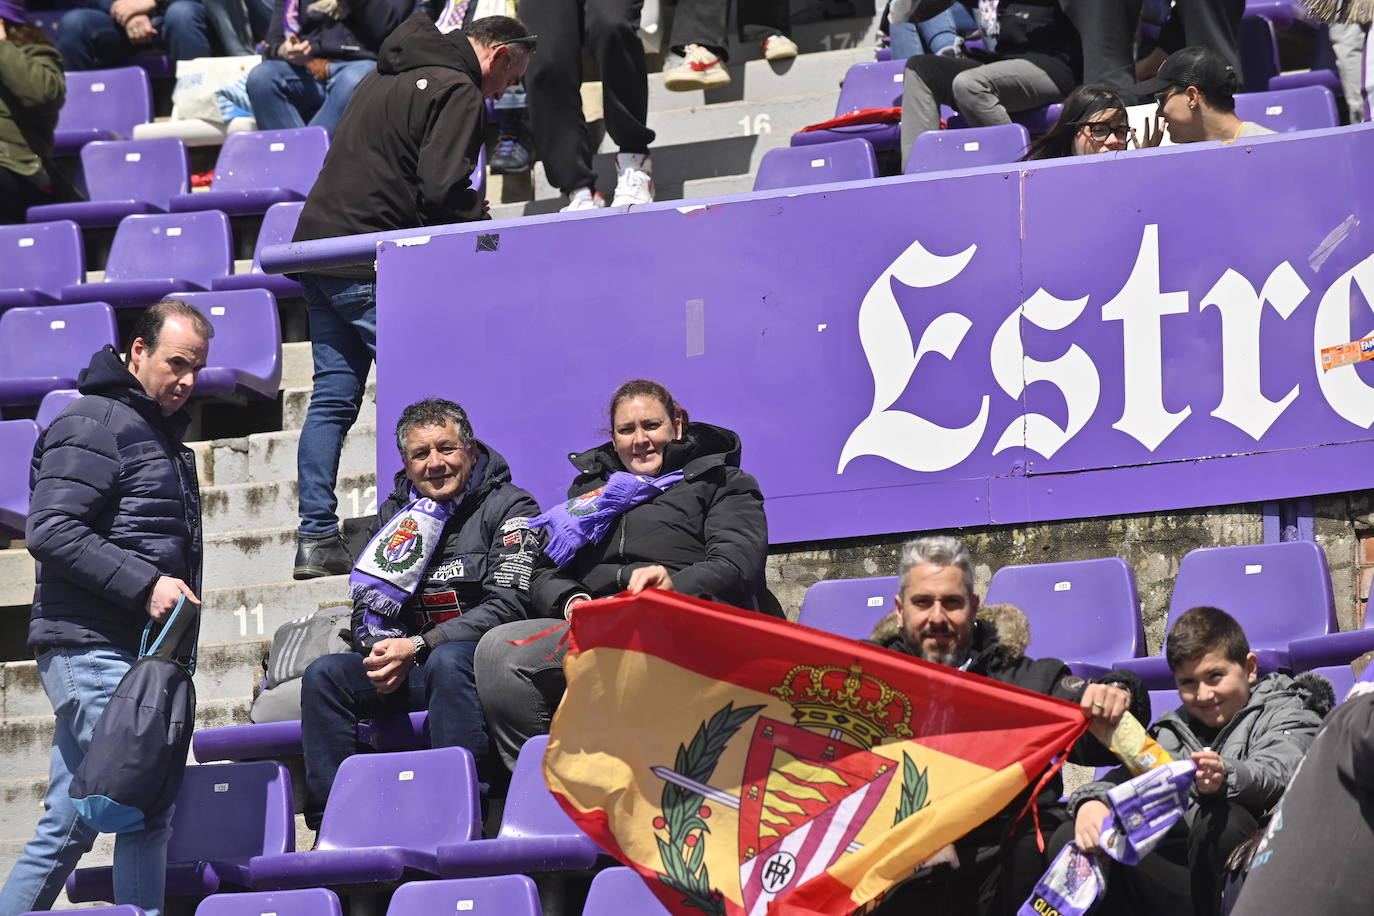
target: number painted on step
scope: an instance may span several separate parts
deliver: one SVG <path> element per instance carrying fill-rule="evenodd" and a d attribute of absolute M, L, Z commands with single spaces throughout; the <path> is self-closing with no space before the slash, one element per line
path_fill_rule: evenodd
<path fill-rule="evenodd" d="M 256 617 L 256 626 L 255 635 L 264 635 L 264 613 L 263 604 L 259 604 L 251 608 L 241 605 L 234 611 L 234 615 L 239 618 L 240 626 L 240 634 L 243 638 L 249 635 L 249 627 L 248 620 L 249 616 Z"/>
<path fill-rule="evenodd" d="M 747 136 L 771 133 L 771 116 L 767 113 L 761 113 L 752 117 L 745 115 L 740 118 L 738 122 L 741 126 L 743 134 Z"/>
<path fill-rule="evenodd" d="M 375 486 L 369 486 L 365 488 L 354 487 L 344 492 L 346 497 L 350 500 L 352 508 L 352 517 L 362 517 L 375 515 L 377 511 L 377 490 Z"/>
<path fill-rule="evenodd" d="M 854 48 L 857 44 L 855 33 L 832 33 L 821 37 L 820 42 L 821 46 L 827 51 Z"/>

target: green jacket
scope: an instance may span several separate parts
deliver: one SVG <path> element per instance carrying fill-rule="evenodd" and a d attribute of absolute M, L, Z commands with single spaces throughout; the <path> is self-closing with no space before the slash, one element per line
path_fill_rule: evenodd
<path fill-rule="evenodd" d="M 65 84 L 60 54 L 50 45 L 37 43 L 19 46 L 9 41 L 0 41 L 0 166 L 25 176 L 35 175 L 42 167 L 42 161 L 51 156 L 54 131 L 65 96 Z"/>

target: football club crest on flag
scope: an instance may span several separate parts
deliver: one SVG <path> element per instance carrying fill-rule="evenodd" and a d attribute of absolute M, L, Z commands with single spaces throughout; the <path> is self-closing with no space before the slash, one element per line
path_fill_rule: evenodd
<path fill-rule="evenodd" d="M 864 907 L 946 845 L 999 811 L 1050 768 L 1086 729 L 1086 719 L 1074 705 L 797 625 L 683 596 L 650 590 L 640 595 L 585 603 L 574 616 L 565 668 L 569 686 L 553 722 L 544 771 L 552 792 L 571 817 L 601 845 L 637 871 L 675 916 L 843 916 Z"/>

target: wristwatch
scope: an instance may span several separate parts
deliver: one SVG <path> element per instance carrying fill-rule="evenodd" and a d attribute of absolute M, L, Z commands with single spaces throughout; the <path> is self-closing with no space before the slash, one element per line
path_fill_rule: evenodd
<path fill-rule="evenodd" d="M 415 649 L 415 654 L 414 656 L 416 664 L 422 664 L 422 654 L 427 653 L 428 647 L 424 637 L 420 635 L 415 635 L 410 637 Z"/>

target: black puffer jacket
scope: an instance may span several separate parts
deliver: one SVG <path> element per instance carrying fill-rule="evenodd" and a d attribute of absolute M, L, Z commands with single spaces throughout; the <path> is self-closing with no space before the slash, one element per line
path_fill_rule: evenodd
<path fill-rule="evenodd" d="M 198 486 L 193 453 L 180 442 L 190 418 L 181 410 L 168 419 L 110 346 L 96 353 L 77 381 L 83 397 L 69 405 L 46 429 L 36 445 L 31 472 L 31 507 L 26 526 L 27 547 L 37 561 L 35 594 L 28 639 L 30 649 L 60 646 L 109 645 L 137 652 L 141 632 L 148 621 L 145 604 L 159 575 L 183 579 L 199 597 L 201 588 L 202 542 Z"/>
<path fill-rule="evenodd" d="M 739 468 L 741 443 L 734 432 L 704 423 L 688 423 L 681 438 L 666 445 L 661 475 L 682 469 L 685 479 L 660 495 L 625 512 L 616 519 L 601 542 L 583 547 L 564 570 L 557 570 L 544 558 L 536 570 L 531 593 L 535 614 L 562 617 L 567 599 L 580 592 L 597 599 L 623 591 L 634 568 L 660 564 L 669 571 L 677 592 L 750 609 L 763 578 L 768 542 L 763 500 L 757 480 Z M 572 499 L 603 485 L 612 472 L 625 470 L 609 442 L 587 452 L 568 456 L 580 473 L 567 492 Z"/>
<path fill-rule="evenodd" d="M 531 494 L 512 484 L 510 470 L 503 456 L 478 440 L 479 458 L 471 473 L 478 482 L 462 496 L 442 532 L 442 542 L 432 556 L 423 581 L 400 615 L 408 633 L 422 633 L 431 648 L 447 641 L 477 641 L 490 627 L 527 617 L 527 599 L 532 567 L 538 554 L 537 537 L 527 529 L 526 521 L 540 512 Z M 404 473 L 395 474 L 394 491 L 380 508 L 369 533 L 369 538 L 411 501 L 411 486 Z M 360 607 L 354 607 L 353 628 L 356 649 L 366 654 L 374 640 L 358 634 L 364 616 Z"/>

